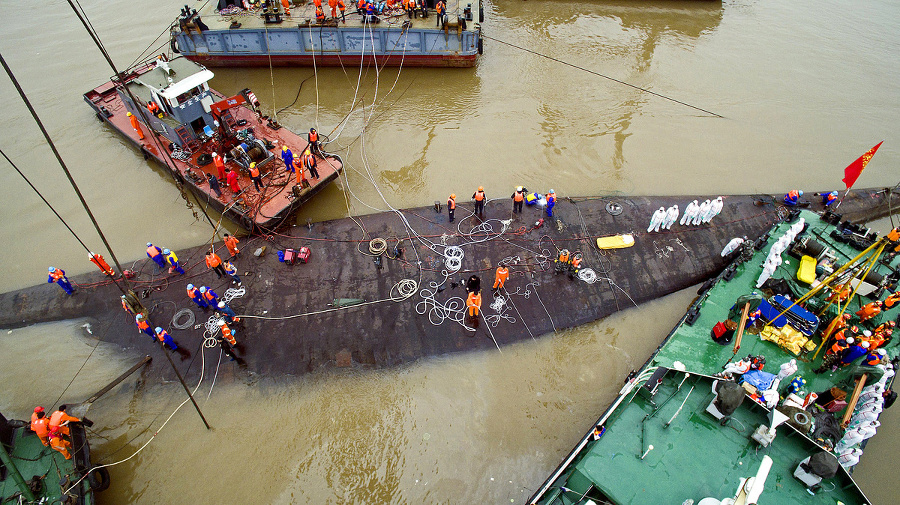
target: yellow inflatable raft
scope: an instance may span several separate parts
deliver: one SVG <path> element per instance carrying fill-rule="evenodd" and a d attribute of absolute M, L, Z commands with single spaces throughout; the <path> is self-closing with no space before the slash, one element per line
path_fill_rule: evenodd
<path fill-rule="evenodd" d="M 635 241 L 633 235 L 629 234 L 617 235 L 605 237 L 601 237 L 596 240 L 599 249 L 615 249 L 632 247 Z"/>

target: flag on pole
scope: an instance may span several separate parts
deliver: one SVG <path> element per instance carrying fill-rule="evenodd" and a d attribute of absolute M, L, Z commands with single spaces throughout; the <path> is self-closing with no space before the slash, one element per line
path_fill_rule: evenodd
<path fill-rule="evenodd" d="M 846 189 L 849 190 L 855 183 L 857 179 L 880 146 L 882 145 L 883 141 L 882 141 L 845 168 L 845 176 L 842 180 L 846 185 Z"/>

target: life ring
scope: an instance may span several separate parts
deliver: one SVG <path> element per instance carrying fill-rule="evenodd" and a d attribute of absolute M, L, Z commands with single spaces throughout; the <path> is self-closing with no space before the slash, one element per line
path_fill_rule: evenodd
<path fill-rule="evenodd" d="M 95 492 L 101 492 L 107 489 L 110 485 L 110 476 L 106 467 L 93 467 L 88 473 L 88 479 L 91 489 Z"/>

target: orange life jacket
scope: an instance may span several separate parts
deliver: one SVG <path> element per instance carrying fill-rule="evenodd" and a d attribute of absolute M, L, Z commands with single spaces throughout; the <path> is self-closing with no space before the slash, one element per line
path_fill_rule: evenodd
<path fill-rule="evenodd" d="M 233 252 L 237 250 L 237 245 L 239 241 L 236 237 L 232 236 L 228 236 L 224 241 L 225 244 L 229 251 Z"/>
<path fill-rule="evenodd" d="M 549 193 L 546 198 L 548 202 L 552 200 L 551 199 L 555 202 L 556 198 L 556 194 L 554 193 Z"/>
<path fill-rule="evenodd" d="M 317 21 L 323 21 L 325 18 L 325 16 L 321 6 L 321 0 L 316 0 L 319 4 L 316 8 L 316 15 Z"/>
<path fill-rule="evenodd" d="M 499 281 L 504 282 L 508 279 L 509 275 L 509 272 L 507 268 L 503 266 L 501 266 L 497 268 L 495 276 L 497 280 L 501 280 Z"/>
<path fill-rule="evenodd" d="M 224 339 L 228 341 L 230 344 L 235 345 L 237 344 L 236 340 L 233 335 L 231 330 L 226 324 L 221 327 L 222 334 Z"/>
<path fill-rule="evenodd" d="M 161 332 L 156 334 L 159 341 L 163 342 L 165 337 L 169 335 L 166 330 L 164 330 Z"/>
<path fill-rule="evenodd" d="M 467 299 L 467 307 L 480 307 L 482 302 L 482 298 L 480 293 L 477 294 L 473 292 L 470 292 Z"/>
<path fill-rule="evenodd" d="M 211 301 L 217 298 L 218 297 L 214 297 L 209 290 L 208 288 L 207 291 L 203 293 L 202 292 L 202 297 L 208 301 Z"/>
<path fill-rule="evenodd" d="M 215 253 L 211 253 L 206 255 L 206 263 L 209 268 L 214 268 L 221 264 L 221 260 L 219 256 Z"/>
<path fill-rule="evenodd" d="M 314 3 L 316 7 L 321 7 L 322 3 L 321 0 L 314 0 Z"/>
<path fill-rule="evenodd" d="M 57 269 L 53 271 L 50 275 L 54 280 L 54 282 L 58 281 L 59 280 L 65 276 L 64 272 L 61 269 L 57 268 Z"/>
<path fill-rule="evenodd" d="M 569 254 L 567 253 L 560 253 L 559 258 L 558 256 L 558 261 L 564 263 L 568 263 L 569 259 Z"/>
<path fill-rule="evenodd" d="M 49 422 L 49 427 L 52 428 L 61 426 L 65 422 L 75 422 L 79 421 L 79 419 L 68 415 L 64 412 L 57 410 L 51 416 Z"/>
<path fill-rule="evenodd" d="M 302 160 L 305 168 L 310 168 L 314 167 L 316 163 L 313 155 L 307 151 L 302 157 Z"/>
<path fill-rule="evenodd" d="M 841 340 L 832 345 L 832 346 L 829 351 L 828 354 L 833 354 L 840 353 L 845 347 L 846 349 L 846 345 L 845 341 Z"/>
<path fill-rule="evenodd" d="M 581 259 L 582 258 L 574 257 L 573 258 L 571 262 L 571 263 L 573 267 L 578 268 L 580 267 Z"/>
<path fill-rule="evenodd" d="M 455 210 L 456 206 L 456 204 L 455 199 L 451 198 L 449 198 L 447 204 L 449 209 L 451 210 Z"/>
<path fill-rule="evenodd" d="M 37 435 L 46 446 L 47 438 L 49 434 L 49 421 L 45 416 L 44 418 L 36 419 L 31 422 L 31 428 Z"/>
<path fill-rule="evenodd" d="M 362 10 L 365 10 L 367 2 L 366 0 L 359 0 L 357 4 L 357 7 Z"/>
<path fill-rule="evenodd" d="M 329 0 L 329 5 L 333 10 L 336 6 L 337 8 L 337 0 Z"/>
<path fill-rule="evenodd" d="M 444 14 L 445 9 L 445 5 L 443 1 L 439 0 L 436 6 L 437 13 L 441 15 Z"/>
<path fill-rule="evenodd" d="M 314 131 L 315 132 L 310 132 L 308 135 L 308 140 L 311 144 L 312 143 L 318 142 L 318 133 Z"/>
<path fill-rule="evenodd" d="M 889 296 L 885 299 L 883 303 L 885 307 L 889 309 L 893 307 L 898 302 L 900 302 L 900 291 Z"/>
<path fill-rule="evenodd" d="M 340 11 L 345 11 L 346 7 L 345 2 L 344 4 L 343 0 L 338 0 L 337 4 Z"/>
<path fill-rule="evenodd" d="M 485 195 L 484 191 L 476 191 L 475 196 L 475 200 L 478 201 L 482 201 L 485 199 Z"/>
<path fill-rule="evenodd" d="M 192 299 L 196 298 L 197 296 L 198 291 L 196 287 L 189 289 L 187 289 L 187 295 Z"/>
<path fill-rule="evenodd" d="M 516 202 L 520 202 L 524 201 L 524 192 L 515 191 L 514 196 L 514 201 Z"/>
<path fill-rule="evenodd" d="M 254 178 L 259 176 L 259 169 L 255 166 L 250 169 L 250 176 Z"/>
<path fill-rule="evenodd" d="M 146 320 L 142 318 L 142 319 L 136 321 L 136 323 L 139 329 L 143 331 L 144 330 L 149 329 L 149 325 Z"/>
<path fill-rule="evenodd" d="M 152 258 L 154 258 L 161 253 L 160 252 L 155 246 L 150 246 L 148 247 L 147 248 L 147 254 Z"/>

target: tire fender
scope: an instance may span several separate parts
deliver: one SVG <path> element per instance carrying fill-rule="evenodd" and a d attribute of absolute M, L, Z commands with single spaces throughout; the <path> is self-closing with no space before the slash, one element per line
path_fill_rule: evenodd
<path fill-rule="evenodd" d="M 110 485 L 110 476 L 106 467 L 93 467 L 88 473 L 88 480 L 92 490 L 95 492 L 101 492 L 107 489 Z"/>

